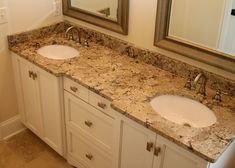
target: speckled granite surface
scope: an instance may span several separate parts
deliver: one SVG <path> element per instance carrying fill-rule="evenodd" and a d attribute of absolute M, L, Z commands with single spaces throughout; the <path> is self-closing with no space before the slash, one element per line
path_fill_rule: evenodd
<path fill-rule="evenodd" d="M 10 45 L 10 50 L 56 76 L 65 76 L 79 83 L 106 98 L 112 101 L 112 108 L 170 140 L 210 162 L 215 162 L 235 137 L 235 98 L 232 96 L 222 96 L 223 101 L 218 105 L 212 103 L 212 98 L 216 92 L 207 87 L 207 99 L 201 102 L 212 109 L 217 117 L 217 122 L 212 126 L 204 128 L 192 128 L 173 123 L 163 118 L 157 113 L 152 110 L 149 102 L 154 96 L 164 94 L 172 94 L 185 96 L 193 99 L 200 100 L 197 96 L 194 91 L 188 91 L 183 87 L 187 79 L 180 77 L 179 73 L 173 73 L 169 72 L 147 63 L 140 57 L 131 58 L 129 53 L 117 51 L 106 45 L 100 45 L 96 40 L 90 40 L 90 47 L 84 47 L 71 41 L 65 40 L 62 33 L 65 28 L 59 24 L 55 27 L 51 26 L 49 30 L 61 30 L 54 33 L 43 33 L 42 38 L 37 38 L 41 35 L 38 30 L 35 39 L 31 32 L 31 39 L 24 33 L 24 40 L 19 40 L 19 35 L 9 37 Z M 36 42 L 42 46 L 50 44 L 63 44 L 75 47 L 79 50 L 81 56 L 67 60 L 52 60 L 41 56 L 36 53 L 37 47 Z M 228 81 L 225 87 L 230 87 L 231 95 L 233 94 L 234 81 Z M 173 67 L 170 68 L 174 71 Z"/>

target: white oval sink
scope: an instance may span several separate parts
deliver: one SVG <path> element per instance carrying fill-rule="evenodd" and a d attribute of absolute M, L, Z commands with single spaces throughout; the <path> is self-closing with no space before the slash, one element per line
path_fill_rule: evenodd
<path fill-rule="evenodd" d="M 160 95 L 162 96 L 158 96 L 153 99 L 152 99 L 150 103 L 155 112 L 159 114 L 164 118 L 175 123 L 182 125 L 199 128 L 202 127 L 207 127 L 215 123 L 217 119 L 213 112 L 207 107 L 204 105 L 198 102 L 191 99 L 179 96 L 169 95 Z"/>
<path fill-rule="evenodd" d="M 61 60 L 62 59 L 66 59 L 73 58 L 79 56 L 79 54 L 78 50 L 75 49 L 71 47 L 63 45 L 49 45 L 42 47 L 37 50 L 37 53 L 44 57 L 46 57 L 52 59 L 57 59 Z"/>

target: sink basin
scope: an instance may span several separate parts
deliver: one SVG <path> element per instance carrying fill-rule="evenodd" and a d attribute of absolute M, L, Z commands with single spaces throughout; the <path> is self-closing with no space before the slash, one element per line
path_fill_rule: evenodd
<path fill-rule="evenodd" d="M 160 95 L 162 96 L 158 96 L 153 99 L 152 99 L 150 103 L 155 112 L 159 114 L 164 118 L 168 120 L 178 124 L 196 128 L 207 127 L 215 123 L 217 119 L 213 112 L 210 109 L 204 105 L 198 102 L 191 99 L 179 96 L 169 95 Z"/>
<path fill-rule="evenodd" d="M 78 50 L 75 49 L 71 47 L 63 45 L 48 45 L 43 47 L 42 47 L 37 50 L 37 53 L 44 57 L 46 57 L 52 59 L 59 59 L 59 60 L 63 59 L 67 59 L 79 56 L 79 54 Z"/>

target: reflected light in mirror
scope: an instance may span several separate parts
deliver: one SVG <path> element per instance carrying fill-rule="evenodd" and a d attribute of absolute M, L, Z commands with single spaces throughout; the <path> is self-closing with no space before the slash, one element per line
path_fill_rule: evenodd
<path fill-rule="evenodd" d="M 190 43 L 195 44 L 212 49 L 233 55 L 234 57 L 235 55 L 235 16 L 231 15 L 231 10 L 235 8 L 235 0 L 189 0 L 172 0 L 171 9 L 169 28 L 168 36 L 176 38 Z"/>
<path fill-rule="evenodd" d="M 85 11 L 88 11 L 93 14 L 104 17 L 108 18 L 115 21 L 117 20 L 117 16 L 118 0 L 71 0 L 71 6 Z"/>

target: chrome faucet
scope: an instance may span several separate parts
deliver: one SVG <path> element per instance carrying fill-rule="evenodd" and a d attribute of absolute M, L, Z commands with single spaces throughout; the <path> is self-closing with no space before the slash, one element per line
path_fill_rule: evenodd
<path fill-rule="evenodd" d="M 70 40 L 74 40 L 79 43 L 81 43 L 81 38 L 78 30 L 75 26 L 71 26 L 66 30 L 65 34 L 65 38 L 69 39 Z M 76 31 L 76 36 L 75 38 L 74 34 L 69 34 L 71 30 L 72 31 L 73 30 L 75 33 Z"/>
<path fill-rule="evenodd" d="M 207 80 L 206 76 L 202 73 L 199 73 L 194 80 L 191 85 L 191 89 L 194 90 L 196 89 L 196 86 L 200 79 L 201 79 L 201 84 L 199 88 L 198 93 L 199 94 L 203 96 L 206 96 L 206 84 Z"/>

